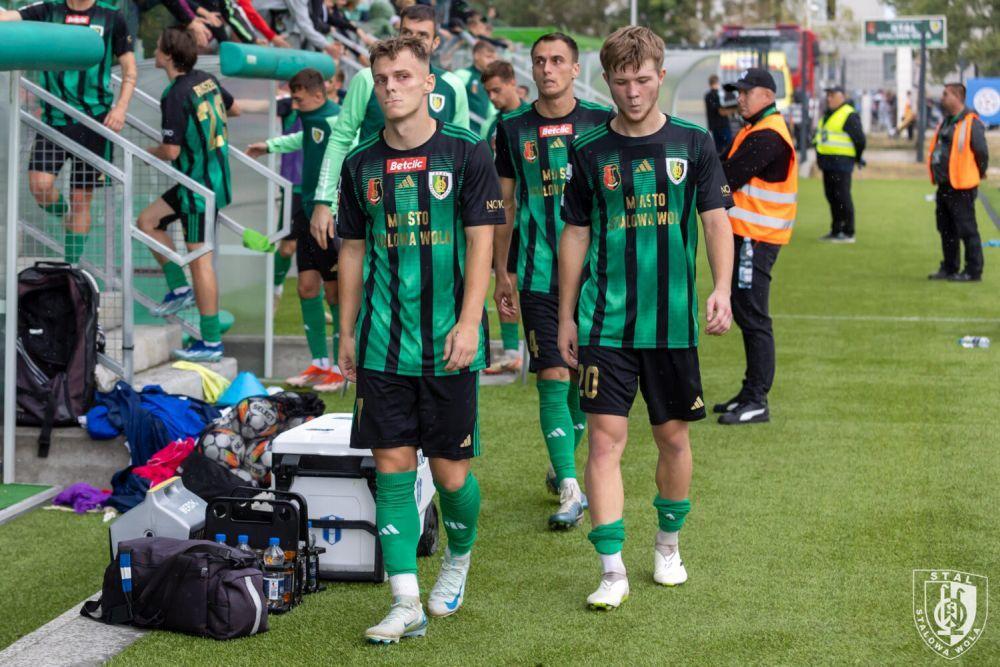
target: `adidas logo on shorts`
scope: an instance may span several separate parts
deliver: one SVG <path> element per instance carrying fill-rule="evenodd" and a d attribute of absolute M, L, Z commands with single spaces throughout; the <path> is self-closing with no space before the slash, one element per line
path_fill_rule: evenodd
<path fill-rule="evenodd" d="M 699 395 L 695 401 L 690 408 L 690 410 L 696 410 L 704 407 L 704 403 L 701 397 Z"/>

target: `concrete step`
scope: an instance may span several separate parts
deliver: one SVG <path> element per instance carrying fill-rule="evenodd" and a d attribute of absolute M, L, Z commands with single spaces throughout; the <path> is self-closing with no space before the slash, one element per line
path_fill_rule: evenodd
<path fill-rule="evenodd" d="M 194 371 L 180 370 L 172 367 L 173 360 L 135 374 L 133 386 L 137 391 L 148 385 L 160 385 L 166 393 L 181 394 L 204 400 L 203 383 L 200 375 Z M 230 380 L 236 377 L 238 369 L 237 360 L 232 357 L 224 357 L 220 362 L 200 364 Z"/>

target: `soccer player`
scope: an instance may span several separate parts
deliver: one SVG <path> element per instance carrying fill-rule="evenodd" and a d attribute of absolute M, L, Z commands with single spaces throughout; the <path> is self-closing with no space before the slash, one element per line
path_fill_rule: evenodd
<path fill-rule="evenodd" d="M 428 610 L 432 616 L 447 616 L 458 610 L 463 602 L 480 507 L 479 484 L 470 470 L 470 459 L 479 453 L 478 372 L 487 366 L 488 331 L 484 305 L 490 277 L 494 225 L 503 223 L 502 201 L 488 146 L 469 130 L 432 119 L 425 99 L 436 86 L 423 40 L 399 36 L 373 45 L 370 54 L 377 98 L 387 120 L 384 131 L 366 138 L 346 159 L 341 180 L 338 231 L 342 241 L 340 261 L 341 340 L 339 350 L 340 369 L 358 386 L 350 446 L 373 450 L 377 473 L 376 524 L 394 601 L 387 616 L 364 634 L 371 643 L 392 643 L 426 633 L 427 621 L 419 599 L 416 552 L 421 530 L 414 492 L 418 447 L 428 458 L 437 489 L 448 542 L 438 579 L 428 598 Z M 332 229 L 312 226 L 321 246 L 329 242 Z"/>
<path fill-rule="evenodd" d="M 715 289 L 706 301 L 706 334 L 723 335 L 731 325 L 730 289 L 734 247 L 725 207 L 731 204 L 728 187 L 710 134 L 702 128 L 661 112 L 656 105 L 663 80 L 663 41 L 646 27 L 626 27 L 613 32 L 599 52 L 604 73 L 619 114 L 614 120 L 579 136 L 573 143 L 570 158 L 571 174 L 564 196 L 565 227 L 559 247 L 560 304 L 559 347 L 567 363 L 578 368 L 581 407 L 587 414 L 590 444 L 586 478 L 593 529 L 588 536 L 600 556 L 604 571 L 599 587 L 587 600 L 592 609 L 614 609 L 628 596 L 629 588 L 622 556 L 624 495 L 619 463 L 627 440 L 628 416 L 637 388 L 641 386 L 659 455 L 655 476 L 657 491 L 653 504 L 660 522 L 654 549 L 654 581 L 674 587 L 688 579 L 678 549 L 678 534 L 690 509 L 689 492 L 692 464 L 687 422 L 705 418 L 697 353 L 698 324 L 695 273 L 699 215 L 704 229 Z"/>
<path fill-rule="evenodd" d="M 293 213 L 292 230 L 299 274 L 298 291 L 306 336 L 313 362 L 303 373 L 287 380 L 288 384 L 301 387 L 310 386 L 317 391 L 336 391 L 343 387 L 344 378 L 331 364 L 326 335 L 324 297 L 334 315 L 334 341 L 339 323 L 337 285 L 337 245 L 331 242 L 326 249 L 321 249 L 309 232 L 309 221 L 315 201 L 315 189 L 321 164 L 339 109 L 338 105 L 328 99 L 329 87 L 318 70 L 307 68 L 296 74 L 288 83 L 302 130 L 249 145 L 247 153 L 254 158 L 270 152 L 286 154 L 303 151 L 303 159 L 301 192 L 297 208 Z"/>
<path fill-rule="evenodd" d="M 569 368 L 560 356 L 557 341 L 558 319 L 558 283 L 556 251 L 563 224 L 560 201 L 565 181 L 569 145 L 574 137 L 604 123 L 613 115 L 610 108 L 575 99 L 573 81 L 579 75 L 578 48 L 573 38 L 559 32 L 540 36 L 532 46 L 532 73 L 540 98 L 527 108 L 504 114 L 498 124 L 496 143 L 496 163 L 506 207 L 506 225 L 497 228 L 494 250 L 495 289 L 494 296 L 500 315 L 506 318 L 517 313 L 514 291 L 515 285 L 508 268 L 508 250 L 517 254 L 516 277 L 520 311 L 530 356 L 529 370 L 537 374 L 540 427 L 552 466 L 546 484 L 560 495 L 559 509 L 547 519 L 553 530 L 573 528 L 583 518 L 584 500 L 577 478 L 574 451 L 583 438 L 585 423 Z"/>
<path fill-rule="evenodd" d="M 482 77 L 488 66 L 497 59 L 496 47 L 484 40 L 480 40 L 473 46 L 473 64 L 456 72 L 456 76 L 463 82 L 468 99 L 470 118 L 470 129 L 477 134 L 483 131 L 485 127 L 491 124 L 496 114 L 496 109 L 491 103 L 489 96 L 484 87 Z M 471 113 L 483 119 L 482 123 L 471 119 Z"/>
<path fill-rule="evenodd" d="M 34 21 L 88 27 L 96 31 L 103 39 L 104 47 L 101 61 L 87 69 L 43 73 L 43 86 L 47 91 L 116 133 L 124 127 L 127 110 L 137 82 L 137 71 L 132 39 L 123 16 L 113 5 L 93 0 L 48 0 L 27 5 L 16 10 L 0 10 L 0 21 Z M 91 204 L 95 188 L 102 184 L 101 172 L 39 134 L 35 140 L 28 167 L 30 191 L 38 204 L 47 212 L 65 220 L 64 252 L 67 263 L 77 263 L 82 255 L 91 224 Z M 107 161 L 113 161 L 112 143 L 42 100 L 42 121 Z M 54 182 L 67 160 L 73 160 L 70 182 L 70 200 L 68 204 Z M 115 61 L 121 66 L 122 91 L 116 104 L 110 82 L 111 68 Z"/>
<path fill-rule="evenodd" d="M 227 117 L 239 115 L 239 108 L 232 97 L 211 74 L 194 69 L 197 59 L 197 46 L 191 34 L 178 27 L 169 27 L 161 34 L 155 55 L 156 67 L 165 70 L 170 81 L 161 98 L 162 122 L 162 143 L 150 150 L 155 156 L 174 163 L 176 168 L 214 192 L 216 213 L 230 203 L 232 190 L 228 156 Z M 200 314 L 201 339 L 191 343 L 188 348 L 172 351 L 175 358 L 192 361 L 219 361 L 224 353 L 218 314 L 218 285 L 210 251 L 189 263 L 195 287 L 192 291 L 182 267 L 153 251 L 164 272 L 169 290 L 161 304 L 152 311 L 154 315 L 165 317 L 196 303 Z M 181 221 L 187 249 L 192 252 L 203 246 L 206 226 L 216 221 L 206 219 L 204 198 L 176 184 L 139 214 L 138 226 L 168 248 L 174 248 L 166 229 L 175 221 Z"/>
<path fill-rule="evenodd" d="M 317 189 L 317 201 L 331 201 L 335 198 L 344 158 L 354 144 L 378 133 L 384 125 L 383 113 L 374 93 L 373 73 L 370 67 L 362 70 L 352 78 L 343 102 L 343 108 L 328 146 Z M 431 70 L 435 77 L 435 88 L 428 96 L 428 105 L 432 118 L 469 128 L 468 102 L 464 85 L 453 73 L 432 66 Z M 435 10 L 427 5 L 411 5 L 400 12 L 399 32 L 401 36 L 410 36 L 421 39 L 428 54 L 437 49 L 441 41 L 438 35 Z M 332 212 L 329 206 L 319 204 L 314 209 L 314 225 L 332 227 Z"/>
<path fill-rule="evenodd" d="M 529 107 L 518 95 L 514 69 L 510 62 L 497 60 L 491 63 L 484 69 L 481 78 L 482 85 L 496 111 L 490 124 L 483 128 L 483 136 L 495 154 L 495 141 L 497 125 L 501 114 L 507 113 Z M 494 361 L 483 373 L 488 374 L 515 373 L 522 371 L 522 359 L 518 329 L 519 319 L 516 312 L 502 312 L 499 316 L 504 355 Z M 516 250 L 508 253 L 508 273 L 516 273 L 517 261 Z M 511 298 L 516 307 L 518 300 L 516 290 L 512 288 Z"/>

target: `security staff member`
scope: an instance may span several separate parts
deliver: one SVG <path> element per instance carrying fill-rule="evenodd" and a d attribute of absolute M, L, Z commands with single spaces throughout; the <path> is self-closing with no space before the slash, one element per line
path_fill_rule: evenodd
<path fill-rule="evenodd" d="M 827 110 L 818 124 L 814 140 L 818 167 L 822 170 L 825 195 L 830 207 L 832 223 L 830 232 L 820 239 L 837 243 L 855 243 L 855 215 L 851 192 L 851 177 L 855 164 L 863 166 L 862 154 L 867 143 L 860 118 L 853 106 L 846 102 L 843 87 L 835 86 L 826 89 Z"/>
<path fill-rule="evenodd" d="M 741 390 L 730 400 L 714 406 L 714 412 L 721 413 L 718 423 L 730 425 L 769 421 L 768 394 L 775 374 L 775 347 L 769 307 L 771 272 L 780 247 L 790 241 L 796 213 L 798 167 L 794 144 L 786 123 L 775 107 L 776 82 L 766 69 L 750 68 L 734 83 L 726 85 L 726 89 L 739 91 L 738 110 L 745 124 L 724 154 L 723 167 L 735 204 L 728 212 L 734 235 L 736 268 L 733 273 L 732 304 L 734 319 L 742 331 L 747 365 Z M 752 270 L 741 269 L 741 260 L 746 264 L 748 252 L 752 252 Z"/>
<path fill-rule="evenodd" d="M 945 85 L 940 105 L 944 116 L 931 141 L 928 159 L 928 166 L 932 183 L 937 184 L 936 205 L 936 221 L 942 244 L 943 258 L 938 271 L 928 276 L 932 281 L 945 279 L 957 282 L 980 282 L 983 269 L 983 252 L 975 214 L 975 204 L 979 181 L 985 176 L 988 165 L 988 148 L 983 124 L 975 113 L 965 107 L 966 87 L 958 82 Z M 965 270 L 960 272 L 960 239 L 965 245 Z"/>

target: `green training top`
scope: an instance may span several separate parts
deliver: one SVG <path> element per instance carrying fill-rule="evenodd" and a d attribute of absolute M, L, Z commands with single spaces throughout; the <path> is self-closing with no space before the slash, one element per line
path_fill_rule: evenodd
<path fill-rule="evenodd" d="M 344 159 L 355 144 L 379 132 L 384 126 L 384 117 L 374 92 L 373 76 L 370 68 L 364 68 L 351 80 L 342 105 L 342 110 L 329 144 L 317 187 L 317 201 L 332 201 L 336 198 L 337 188 Z M 463 85 L 454 74 L 432 66 L 430 72 L 436 75 L 434 91 L 428 96 L 428 106 L 432 117 L 441 121 L 467 128 L 469 124 L 468 102 Z"/>
<path fill-rule="evenodd" d="M 469 130 L 438 121 L 438 129 L 424 145 L 403 152 L 391 148 L 378 133 L 361 142 L 345 161 L 341 179 L 338 232 L 342 239 L 365 240 L 363 294 L 357 325 L 357 365 L 370 370 L 409 376 L 436 376 L 456 374 L 444 370 L 443 350 L 446 337 L 460 317 L 465 285 L 466 227 L 505 222 L 499 185 L 487 145 Z M 484 302 L 479 333 L 479 348 L 470 367 L 462 372 L 483 370 L 487 364 L 488 327 Z"/>
<path fill-rule="evenodd" d="M 611 130 L 609 122 L 581 135 L 572 143 L 563 207 L 566 224 L 591 227 L 591 239 L 585 262 L 577 310 L 579 345 L 621 348 L 688 348 L 697 346 L 698 334 L 695 263 L 698 239 L 697 212 L 732 206 L 728 185 L 710 134 L 697 125 L 669 116 L 661 130 L 644 137 L 626 137 Z"/>
<path fill-rule="evenodd" d="M 299 150 L 303 150 L 303 160 L 301 190 L 303 206 L 307 216 L 311 217 L 314 205 L 318 203 L 330 205 L 332 201 L 315 201 L 316 188 L 323 159 L 341 107 L 327 99 L 324 104 L 316 110 L 297 113 L 304 129 L 295 133 L 272 138 L 266 141 L 269 153 L 291 153 Z"/>
<path fill-rule="evenodd" d="M 539 114 L 533 105 L 503 114 L 498 125 L 496 140 L 496 166 L 499 177 L 515 179 L 516 212 L 514 236 L 511 243 L 516 243 L 518 290 L 558 295 L 558 275 L 556 253 L 563 222 L 560 212 L 560 201 L 564 185 L 569 145 L 575 137 L 613 117 L 612 109 L 604 106 L 578 100 L 570 114 L 559 118 L 548 118 Z"/>
<path fill-rule="evenodd" d="M 480 134 L 492 124 L 497 115 L 496 109 L 491 102 L 484 86 L 481 81 L 482 72 L 473 65 L 454 72 L 458 79 L 462 81 L 467 95 L 470 114 L 470 128 L 473 132 Z M 471 113 L 484 120 L 482 124 L 471 118 Z"/>
<path fill-rule="evenodd" d="M 106 114 L 111 108 L 114 97 L 110 83 L 111 69 L 118 57 L 133 51 L 133 41 L 122 14 L 111 4 L 98 1 L 85 11 L 77 11 L 69 8 L 65 0 L 47 0 L 22 7 L 18 10 L 23 20 L 87 27 L 95 31 L 103 38 L 104 52 L 100 62 L 85 70 L 71 70 L 43 73 L 43 87 L 49 92 L 91 117 L 96 118 Z M 62 126 L 74 121 L 59 111 L 42 102 L 43 122 L 52 126 Z"/>

